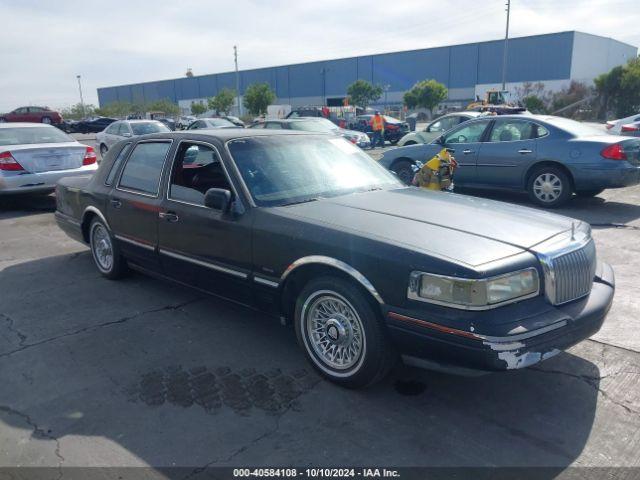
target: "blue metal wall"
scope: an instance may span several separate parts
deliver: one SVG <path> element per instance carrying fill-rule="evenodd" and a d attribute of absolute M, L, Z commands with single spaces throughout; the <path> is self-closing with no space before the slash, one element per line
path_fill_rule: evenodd
<path fill-rule="evenodd" d="M 241 93 L 252 83 L 267 82 L 281 100 L 302 97 L 344 96 L 348 85 L 358 79 L 364 79 L 380 85 L 390 85 L 389 91 L 404 91 L 420 80 L 434 78 L 451 88 L 473 88 L 476 84 L 499 83 L 502 77 L 503 41 L 492 41 L 470 44 L 375 55 L 240 71 Z M 574 32 L 559 33 L 510 39 L 509 44 L 507 82 L 558 80 L 570 78 Z M 213 96 L 222 88 L 235 89 L 235 73 L 223 73 L 97 89 L 100 105 L 104 105 L 114 101 L 145 102 L 166 98 L 175 101 Z"/>

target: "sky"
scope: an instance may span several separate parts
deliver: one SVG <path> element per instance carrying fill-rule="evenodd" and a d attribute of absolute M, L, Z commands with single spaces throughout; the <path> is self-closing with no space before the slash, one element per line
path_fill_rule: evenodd
<path fill-rule="evenodd" d="M 438 1 L 412 0 L 313 0 L 172 0 L 137 1 L 131 0 L 0 0 L 2 35 L 0 42 L 0 113 L 25 105 L 46 105 L 53 108 L 61 108 L 80 102 L 76 75 L 81 75 L 85 103 L 97 105 L 97 87 L 181 77 L 190 67 L 195 75 L 233 71 L 233 45 L 239 45 L 239 69 L 245 69 L 385 52 L 415 49 L 504 38 L 506 0 L 460 0 Z M 636 0 L 512 0 L 510 37 L 574 30 L 610 37 L 640 47 L 640 3 Z"/>

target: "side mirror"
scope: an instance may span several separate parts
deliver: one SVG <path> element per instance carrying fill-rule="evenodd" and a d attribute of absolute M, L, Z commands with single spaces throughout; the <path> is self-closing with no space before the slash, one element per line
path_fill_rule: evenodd
<path fill-rule="evenodd" d="M 209 208 L 219 210 L 223 212 L 227 211 L 231 203 L 231 193 L 229 190 L 217 188 L 211 188 L 205 192 L 204 205 Z"/>

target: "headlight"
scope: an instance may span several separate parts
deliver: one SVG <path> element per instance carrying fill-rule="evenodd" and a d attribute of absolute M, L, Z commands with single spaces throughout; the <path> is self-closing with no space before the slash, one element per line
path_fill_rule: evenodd
<path fill-rule="evenodd" d="M 412 299 L 464 309 L 481 309 L 492 308 L 509 302 L 534 296 L 539 293 L 539 279 L 537 270 L 533 267 L 519 271 L 486 279 L 468 279 L 435 275 L 421 272 L 412 272 L 409 284 L 408 297 Z"/>

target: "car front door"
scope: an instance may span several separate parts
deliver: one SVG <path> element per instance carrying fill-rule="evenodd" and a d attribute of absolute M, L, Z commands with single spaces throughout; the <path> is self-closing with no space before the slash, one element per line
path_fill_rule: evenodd
<path fill-rule="evenodd" d="M 440 143 L 451 152 L 459 165 L 454 174 L 454 182 L 461 185 L 466 184 L 473 184 L 476 180 L 476 163 L 478 154 L 484 134 L 490 122 L 488 119 L 466 123 L 451 131 L 445 133 Z"/>
<path fill-rule="evenodd" d="M 112 231 L 123 253 L 136 264 L 148 269 L 158 271 L 160 267 L 157 253 L 158 239 L 158 220 L 161 209 L 160 183 L 165 163 L 172 145 L 171 140 L 155 140 L 151 141 L 141 141 L 134 145 L 121 171 L 115 188 L 111 191 L 107 206 L 107 217 Z"/>
<path fill-rule="evenodd" d="M 7 116 L 8 120 L 12 122 L 27 122 L 29 121 L 28 116 L 28 108 L 26 107 L 22 107 L 15 110 L 8 115 Z"/>
<path fill-rule="evenodd" d="M 536 160 L 536 150 L 537 124 L 525 119 L 503 118 L 496 118 L 485 142 L 481 145 L 478 156 L 476 171 L 476 184 L 508 188 L 521 188 L 524 175 L 529 166 Z"/>
<path fill-rule="evenodd" d="M 249 213 L 245 212 L 236 190 L 232 184 L 218 149 L 213 145 L 202 141 L 183 140 L 178 144 L 172 166 L 168 168 L 163 183 L 166 187 L 161 207 L 159 227 L 159 245 L 160 259 L 165 275 L 215 294 L 247 304 L 251 303 L 252 295 L 248 283 L 251 267 L 251 221 Z M 225 211 L 205 206 L 205 193 L 212 188 L 230 191 L 233 204 Z"/>

